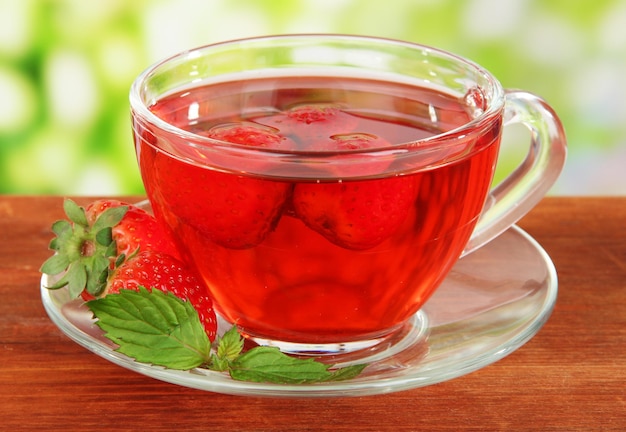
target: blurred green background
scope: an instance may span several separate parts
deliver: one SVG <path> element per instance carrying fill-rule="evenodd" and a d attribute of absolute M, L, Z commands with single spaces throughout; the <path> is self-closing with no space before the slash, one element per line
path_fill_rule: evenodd
<path fill-rule="evenodd" d="M 0 193 L 107 195 L 143 193 L 131 140 L 127 94 L 134 77 L 152 63 L 184 49 L 233 38 L 281 33 L 327 32 L 359 34 L 397 38 L 439 47 L 472 59 L 493 72 L 506 87 L 524 89 L 541 95 L 558 111 L 567 131 L 570 152 L 566 169 L 551 194 L 626 195 L 626 1 L 614 0 L 289 0 L 0 0 Z M 501 171 L 516 163 L 515 150 L 504 156 Z"/>

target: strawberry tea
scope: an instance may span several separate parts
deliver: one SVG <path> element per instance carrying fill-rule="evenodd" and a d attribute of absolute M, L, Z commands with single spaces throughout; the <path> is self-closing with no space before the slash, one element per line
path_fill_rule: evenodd
<path fill-rule="evenodd" d="M 488 196 L 500 142 L 504 103 L 502 89 L 485 71 L 456 57 L 397 42 L 348 37 L 288 36 L 220 44 L 174 58 L 144 73 L 131 92 L 134 134 L 141 174 L 156 217 L 173 232 L 182 253 L 204 280 L 220 314 L 253 339 L 300 351 L 341 351 L 373 345 L 403 326 L 436 290 L 473 238 L 483 243 L 505 229 L 522 214 L 504 211 L 496 189 L 495 215 L 476 226 Z M 545 191 L 529 193 L 528 173 L 525 182 L 510 180 L 502 196 L 516 192 L 523 210 L 529 198 Z M 390 61 L 411 54 L 410 62 Z M 384 66 L 376 62 L 389 55 Z M 386 54 L 378 58 L 372 49 Z"/>
<path fill-rule="evenodd" d="M 482 208 L 498 148 L 500 123 L 494 122 L 473 140 L 438 154 L 436 170 L 429 161 L 416 160 L 413 166 L 393 158 L 372 162 L 366 179 L 358 170 L 339 176 L 334 167 L 302 167 L 308 171 L 305 178 L 299 178 L 297 169 L 289 178 L 275 178 L 268 163 L 266 173 L 229 172 L 219 167 L 197 165 L 157 149 L 150 139 L 139 139 L 140 167 L 155 211 L 172 228 L 209 287 L 221 313 L 250 334 L 287 341 L 333 342 L 377 338 L 399 326 L 424 303 L 462 252 Z M 175 94 L 156 102 L 150 109 L 158 116 L 178 128 L 200 135 L 244 145 L 307 153 L 376 148 L 411 142 L 451 130 L 471 120 L 466 107 L 453 97 L 429 89 L 377 81 L 320 77 L 262 79 L 217 84 Z"/>

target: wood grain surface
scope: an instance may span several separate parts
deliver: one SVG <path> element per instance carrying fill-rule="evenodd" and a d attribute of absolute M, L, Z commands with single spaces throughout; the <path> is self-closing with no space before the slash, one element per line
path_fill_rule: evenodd
<path fill-rule="evenodd" d="M 50 224 L 62 215 L 62 197 L 42 197 L 0 196 L 0 426 L 0 430 L 15 431 L 25 430 L 210 431 L 327 431 L 507 430 L 626 431 L 626 198 L 546 197 L 519 225 L 542 244 L 554 261 L 559 277 L 559 298 L 550 320 L 531 341 L 504 359 L 469 375 L 428 387 L 378 396 L 324 399 L 259 398 L 223 395 L 172 385 L 123 369 L 93 354 L 68 339 L 47 317 L 39 296 L 39 266 L 49 256 Z"/>

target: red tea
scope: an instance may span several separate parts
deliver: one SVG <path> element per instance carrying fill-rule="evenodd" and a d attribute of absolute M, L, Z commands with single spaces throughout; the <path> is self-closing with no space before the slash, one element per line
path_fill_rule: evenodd
<path fill-rule="evenodd" d="M 427 88 L 375 80 L 322 77 L 277 77 L 211 84 L 158 99 L 150 110 L 169 123 L 200 136 L 236 144 L 229 147 L 262 149 L 269 154 L 267 160 L 251 153 L 249 159 L 227 155 L 229 145 L 209 145 L 202 138 L 188 146 L 178 135 L 135 123 L 135 135 L 142 176 L 156 215 L 173 230 L 188 260 L 194 264 L 215 299 L 219 312 L 249 335 L 275 340 L 312 343 L 334 343 L 377 338 L 399 327 L 424 304 L 459 257 L 481 211 L 491 181 L 499 144 L 499 120 L 479 125 L 469 137 L 453 131 L 473 119 L 466 100 Z M 315 160 L 324 152 L 330 163 L 284 163 L 284 153 L 297 153 L 302 161 Z M 444 146 L 417 141 L 450 131 Z"/>

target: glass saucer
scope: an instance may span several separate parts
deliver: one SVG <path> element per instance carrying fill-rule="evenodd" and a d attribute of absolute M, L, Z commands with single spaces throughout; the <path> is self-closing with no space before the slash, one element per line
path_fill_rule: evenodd
<path fill-rule="evenodd" d="M 557 275 L 551 259 L 536 241 L 516 225 L 493 241 L 459 260 L 441 287 L 391 345 L 358 361 L 370 364 L 359 377 L 351 380 L 320 384 L 294 385 L 254 383 L 233 380 L 228 375 L 202 369 L 178 371 L 136 362 L 124 355 L 114 351 L 114 346 L 94 323 L 89 311 L 81 300 L 70 300 L 66 289 L 53 291 L 46 289 L 46 276 L 42 276 L 41 291 L 43 304 L 52 321 L 71 339 L 96 354 L 118 365 L 148 376 L 174 384 L 213 392 L 240 395 L 294 397 L 320 397 L 359 396 L 393 392 L 435 384 L 467 374 L 495 362 L 516 350 L 536 334 L 551 314 L 557 295 Z M 338 367 L 353 362 L 350 358 L 336 358 Z"/>

